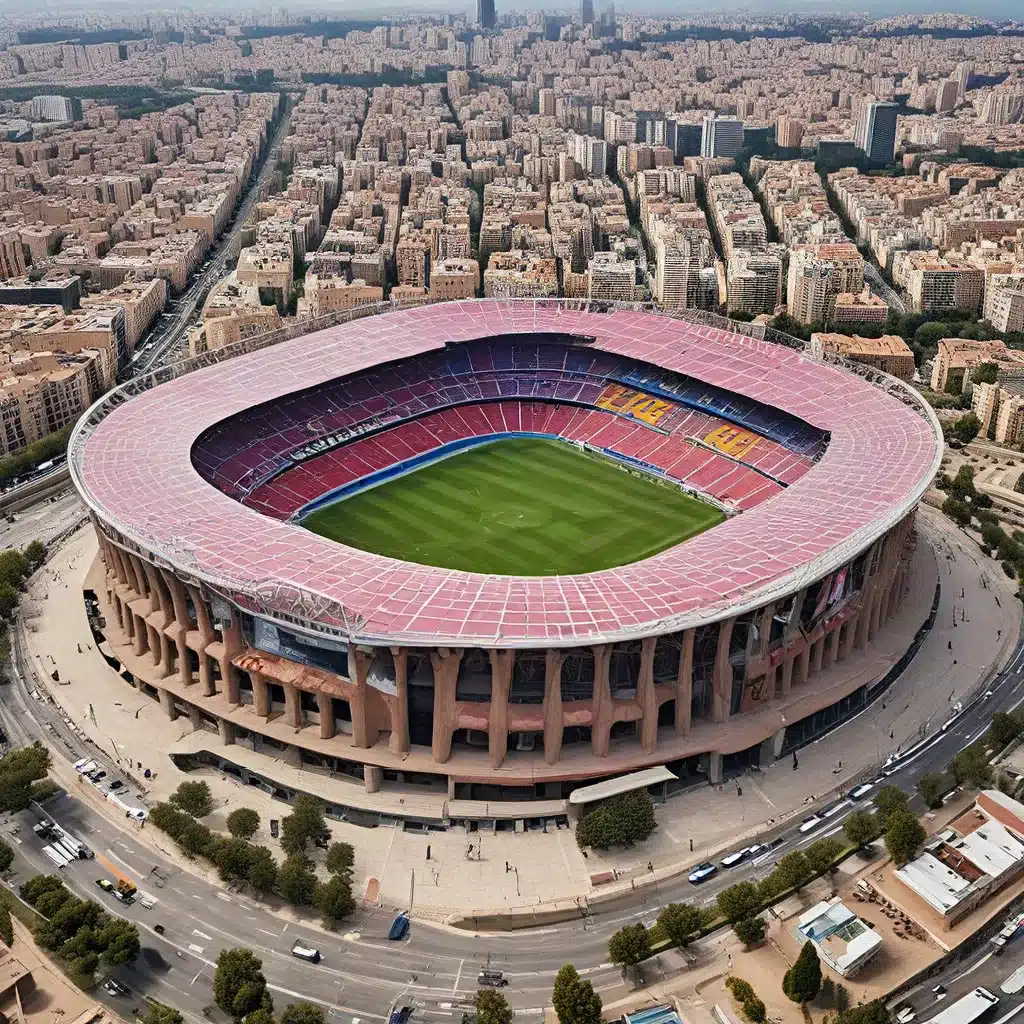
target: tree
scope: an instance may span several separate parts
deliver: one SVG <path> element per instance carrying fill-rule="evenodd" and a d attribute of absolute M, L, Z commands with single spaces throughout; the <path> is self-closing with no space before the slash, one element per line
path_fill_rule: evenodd
<path fill-rule="evenodd" d="M 278 869 L 271 852 L 267 847 L 258 846 L 251 849 L 251 859 L 247 878 L 249 883 L 257 893 L 264 895 L 272 891 L 276 885 Z"/>
<path fill-rule="evenodd" d="M 21 898 L 34 907 L 44 894 L 59 891 L 67 892 L 62 880 L 57 875 L 35 875 L 21 885 L 19 891 Z"/>
<path fill-rule="evenodd" d="M 99 949 L 101 958 L 108 967 L 134 962 L 141 951 L 138 928 L 130 922 L 119 918 L 110 918 L 96 934 L 96 942 Z"/>
<path fill-rule="evenodd" d="M 889 815 L 897 811 L 905 811 L 908 807 L 907 795 L 898 787 L 892 784 L 888 784 L 880 789 L 872 801 L 878 809 L 878 818 L 884 831 Z"/>
<path fill-rule="evenodd" d="M 326 863 L 327 870 L 333 874 L 350 872 L 354 865 L 354 849 L 349 843 L 336 842 L 331 844 L 327 852 Z"/>
<path fill-rule="evenodd" d="M 14 588 L 18 587 L 29 573 L 30 567 L 28 560 L 21 552 L 14 548 L 8 548 L 0 553 L 0 581 Z"/>
<path fill-rule="evenodd" d="M 187 781 L 181 783 L 170 798 L 170 802 L 194 818 L 203 818 L 212 812 L 213 806 L 212 794 L 208 785 L 205 781 Z"/>
<path fill-rule="evenodd" d="M 308 1002 L 297 1002 L 287 1006 L 279 1017 L 279 1024 L 325 1024 L 325 1014 L 319 1006 Z"/>
<path fill-rule="evenodd" d="M 45 545 L 38 539 L 34 540 L 24 549 L 23 554 L 28 562 L 30 567 L 31 572 L 42 563 L 46 556 L 47 550 Z"/>
<path fill-rule="evenodd" d="M 590 981 L 581 979 L 573 964 L 565 964 L 559 970 L 555 980 L 552 996 L 552 1004 L 555 1010 L 560 1024 L 601 1024 L 602 1001 L 600 995 L 594 990 Z"/>
<path fill-rule="evenodd" d="M 245 807 L 240 807 L 231 812 L 226 819 L 226 825 L 230 834 L 237 839 L 250 840 L 260 827 L 260 816 L 256 810 Z"/>
<path fill-rule="evenodd" d="M 833 1024 L 890 1024 L 890 1017 L 885 1005 L 885 1000 L 877 999 L 872 1002 L 843 1010 L 837 1013 L 833 1018 Z"/>
<path fill-rule="evenodd" d="M 733 923 L 733 930 L 739 939 L 748 946 L 753 945 L 764 940 L 765 930 L 765 923 L 763 919 L 759 918 L 749 918 Z"/>
<path fill-rule="evenodd" d="M 946 323 L 938 322 L 923 323 L 914 333 L 914 339 L 921 347 L 935 347 L 940 339 L 950 337 L 950 329 Z"/>
<path fill-rule="evenodd" d="M 159 802 L 150 809 L 148 822 L 168 835 L 175 840 L 179 839 L 186 828 L 194 822 L 191 816 L 168 802 Z"/>
<path fill-rule="evenodd" d="M 1004 747 L 1019 736 L 1024 726 L 1024 722 L 1019 712 L 996 712 L 992 717 L 987 738 L 996 749 Z"/>
<path fill-rule="evenodd" d="M 821 875 L 832 872 L 835 868 L 835 861 L 843 849 L 843 845 L 837 840 L 831 837 L 825 837 L 810 845 L 806 852 L 806 860 L 812 875 Z"/>
<path fill-rule="evenodd" d="M 731 923 L 755 916 L 762 909 L 762 900 L 757 886 L 750 882 L 740 882 L 719 893 L 717 899 L 717 905 L 721 914 Z"/>
<path fill-rule="evenodd" d="M 944 792 L 948 789 L 945 774 L 932 772 L 921 777 L 917 784 L 917 791 L 930 809 L 934 809 L 942 806 Z"/>
<path fill-rule="evenodd" d="M 626 968 L 637 965 L 650 956 L 650 943 L 648 931 L 642 923 L 636 923 L 631 925 L 627 925 L 612 935 L 609 941 L 609 959 L 612 963 Z"/>
<path fill-rule="evenodd" d="M 146 1015 L 142 1018 L 143 1024 L 183 1024 L 184 1019 L 180 1011 L 159 1002 L 149 1001 Z"/>
<path fill-rule="evenodd" d="M 71 893 L 64 887 L 59 888 L 45 893 L 41 895 L 35 904 L 37 911 L 43 916 L 48 918 L 53 916 L 64 904 L 71 897 Z"/>
<path fill-rule="evenodd" d="M 220 876 L 224 881 L 247 880 L 254 856 L 254 848 L 240 838 L 232 838 L 219 840 L 215 845 L 213 859 L 218 868 Z"/>
<path fill-rule="evenodd" d="M 979 744 L 973 744 L 956 754 L 952 762 L 952 770 L 957 782 L 978 789 L 988 788 L 992 783 L 993 775 L 986 751 Z"/>
<path fill-rule="evenodd" d="M 11 846 L 4 841 L 0 839 L 0 872 L 6 872 L 10 867 L 14 858 L 14 852 Z"/>
<path fill-rule="evenodd" d="M 193 821 L 184 830 L 177 839 L 183 851 L 191 857 L 208 855 L 213 852 L 214 840 L 213 834 L 209 827 L 199 822 Z"/>
<path fill-rule="evenodd" d="M 952 425 L 950 429 L 952 434 L 956 439 L 964 444 L 967 444 L 974 440 L 980 430 L 980 421 L 976 414 L 972 411 L 965 414 L 957 419 Z"/>
<path fill-rule="evenodd" d="M 474 1002 L 477 1018 L 477 1024 L 512 1024 L 514 1014 L 504 995 L 492 989 L 482 989 L 477 992 Z"/>
<path fill-rule="evenodd" d="M 777 876 L 780 886 L 780 892 L 791 888 L 799 891 L 802 887 L 811 877 L 812 871 L 806 855 L 800 851 L 793 851 L 780 858 L 773 873 Z"/>
<path fill-rule="evenodd" d="M 320 799 L 301 793 L 296 799 L 292 813 L 283 819 L 281 825 L 281 846 L 288 858 L 305 853 L 309 843 L 326 842 L 330 837 L 330 831 L 324 819 L 324 804 Z"/>
<path fill-rule="evenodd" d="M 753 1024 L 763 1024 L 767 1019 L 767 1012 L 765 1004 L 760 998 L 755 995 L 752 999 L 747 1000 L 742 1003 L 741 1007 L 744 1014 Z"/>
<path fill-rule="evenodd" d="M 656 827 L 653 803 L 647 789 L 640 789 L 612 799 L 597 806 L 578 820 L 575 834 L 579 848 L 605 849 L 615 846 L 630 847 L 647 839 Z"/>
<path fill-rule="evenodd" d="M 803 946 L 796 962 L 785 974 L 783 982 L 783 992 L 793 1002 L 803 1004 L 815 998 L 821 986 L 821 969 L 818 955 L 812 943 L 808 941 Z"/>
<path fill-rule="evenodd" d="M 701 914 L 697 909 L 687 904 L 672 903 L 666 906 L 661 912 L 658 918 L 658 923 L 665 935 L 674 946 L 684 947 L 695 938 L 701 926 Z"/>
<path fill-rule="evenodd" d="M 0 618 L 7 619 L 11 616 L 18 605 L 18 599 L 19 597 L 17 589 L 6 582 L 0 580 Z"/>
<path fill-rule="evenodd" d="M 971 505 L 951 494 L 944 499 L 941 510 L 948 517 L 959 525 L 965 527 L 970 524 L 972 516 L 972 510 Z"/>
<path fill-rule="evenodd" d="M 272 1010 L 272 1002 L 266 987 L 266 981 L 262 971 L 262 961 L 250 950 L 242 948 L 232 948 L 221 951 L 217 958 L 213 984 L 215 1004 L 225 1013 L 237 1020 L 260 1008 Z"/>
<path fill-rule="evenodd" d="M 332 876 L 327 882 L 317 884 L 313 896 L 313 905 L 321 913 L 323 926 L 332 930 L 337 923 L 352 914 L 355 909 L 355 901 L 352 895 L 350 876 L 344 872 Z"/>
<path fill-rule="evenodd" d="M 876 816 L 864 811 L 856 811 L 847 818 L 843 828 L 845 834 L 848 840 L 860 849 L 865 848 L 880 836 L 880 826 Z"/>
<path fill-rule="evenodd" d="M 317 886 L 317 880 L 310 861 L 303 855 L 294 855 L 287 858 L 278 870 L 277 885 L 282 898 L 295 905 L 306 906 L 312 905 Z"/>
<path fill-rule="evenodd" d="M 887 852 L 897 866 L 902 867 L 914 857 L 926 837 L 925 831 L 912 811 L 895 811 L 889 818 L 886 826 L 885 843 Z"/>
<path fill-rule="evenodd" d="M 0 904 L 0 939 L 9 947 L 13 946 L 14 940 L 13 924 L 11 919 L 10 908 L 7 902 L 5 901 Z"/>

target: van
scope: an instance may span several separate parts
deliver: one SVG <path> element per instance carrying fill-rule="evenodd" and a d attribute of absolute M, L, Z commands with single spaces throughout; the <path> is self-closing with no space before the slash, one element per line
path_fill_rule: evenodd
<path fill-rule="evenodd" d="M 508 980 L 503 977 L 503 972 L 496 970 L 484 968 L 478 973 L 478 987 L 504 987 L 508 985 Z"/>
<path fill-rule="evenodd" d="M 291 949 L 291 955 L 308 962 L 316 964 L 321 961 L 321 955 L 318 949 L 303 946 L 299 943 L 295 943 Z"/>

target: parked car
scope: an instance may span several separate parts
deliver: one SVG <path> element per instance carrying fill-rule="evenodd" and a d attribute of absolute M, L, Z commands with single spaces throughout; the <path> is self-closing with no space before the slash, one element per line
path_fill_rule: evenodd
<path fill-rule="evenodd" d="M 692 870 L 688 877 L 688 881 L 692 884 L 699 884 L 714 876 L 718 872 L 718 868 L 714 863 L 706 862 Z"/>
<path fill-rule="evenodd" d="M 115 979 L 111 978 L 107 978 L 104 982 L 102 987 L 110 996 L 123 996 L 129 994 L 129 989 Z"/>
<path fill-rule="evenodd" d="M 116 791 L 122 788 L 125 785 L 122 781 L 115 779 L 107 787 L 110 792 Z"/>

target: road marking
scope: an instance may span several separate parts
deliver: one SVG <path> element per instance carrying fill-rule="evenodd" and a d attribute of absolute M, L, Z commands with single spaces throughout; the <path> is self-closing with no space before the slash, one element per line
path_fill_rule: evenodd
<path fill-rule="evenodd" d="M 287 931 L 288 927 L 288 922 L 285 922 L 281 932 L 282 935 Z"/>
<path fill-rule="evenodd" d="M 1002 1017 L 997 1020 L 994 1024 L 1004 1024 L 1018 1013 L 1024 1008 L 1024 1003 L 1018 1005 Z"/>
<path fill-rule="evenodd" d="M 453 993 L 457 990 L 461 975 L 464 964 L 464 959 L 460 959 L 458 971 L 454 982 L 452 988 Z"/>
<path fill-rule="evenodd" d="M 186 896 L 187 894 L 183 891 L 179 889 L 172 887 L 172 891 L 182 896 Z"/>
<path fill-rule="evenodd" d="M 952 984 L 967 976 L 987 962 L 995 953 L 990 952 L 984 956 L 975 963 L 960 974 L 951 979 L 948 984 Z"/>
<path fill-rule="evenodd" d="M 197 929 L 193 929 L 192 934 L 198 937 L 211 942 L 213 937 Z"/>
<path fill-rule="evenodd" d="M 204 951 L 204 947 L 195 944 L 191 944 L 187 947 L 190 951 L 201 955 Z"/>
<path fill-rule="evenodd" d="M 199 971 L 194 977 L 190 983 L 192 985 L 194 985 L 199 978 L 201 977 L 203 971 Z"/>
<path fill-rule="evenodd" d="M 218 891 L 215 894 L 217 898 L 218 898 L 226 902 L 232 902 L 231 897 L 225 893 Z"/>
<path fill-rule="evenodd" d="M 272 932 L 262 928 L 258 928 L 257 930 L 262 933 L 276 938 L 277 934 L 278 933 Z"/>

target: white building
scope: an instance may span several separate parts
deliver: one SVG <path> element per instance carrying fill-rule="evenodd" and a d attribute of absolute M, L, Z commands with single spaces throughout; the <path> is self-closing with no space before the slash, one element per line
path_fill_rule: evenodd
<path fill-rule="evenodd" d="M 876 956 L 882 945 L 882 938 L 868 927 L 863 921 L 840 900 L 829 902 L 820 902 L 798 918 L 797 931 L 803 939 L 812 942 L 822 961 L 843 978 L 851 977 Z"/>

